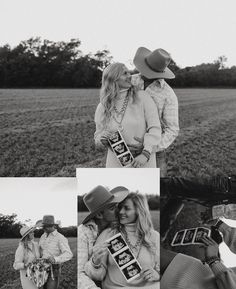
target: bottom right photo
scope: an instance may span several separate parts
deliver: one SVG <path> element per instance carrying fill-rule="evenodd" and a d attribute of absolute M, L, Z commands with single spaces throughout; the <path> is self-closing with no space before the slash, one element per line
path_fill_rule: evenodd
<path fill-rule="evenodd" d="M 160 179 L 161 204 L 160 213 L 160 228 L 161 241 L 160 272 L 161 276 L 160 287 L 163 289 L 200 289 L 204 288 L 211 289 L 232 289 L 236 288 L 236 179 L 231 177 L 219 176 L 209 178 L 187 178 L 169 177 Z"/>

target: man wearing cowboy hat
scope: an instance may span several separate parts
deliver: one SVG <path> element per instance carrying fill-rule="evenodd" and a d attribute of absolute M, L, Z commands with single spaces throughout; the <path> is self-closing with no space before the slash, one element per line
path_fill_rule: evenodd
<path fill-rule="evenodd" d="M 165 150 L 171 145 L 178 135 L 179 130 L 178 109 L 178 99 L 171 87 L 166 83 L 164 79 L 170 79 L 175 77 L 172 71 L 167 67 L 171 60 L 170 54 L 165 50 L 160 48 L 155 50 L 152 52 L 146 48 L 140 46 L 136 53 L 133 61 L 135 66 L 140 73 L 132 76 L 132 81 L 133 85 L 148 92 L 153 99 L 157 106 L 162 129 L 162 138 L 157 147 L 156 160 L 157 158 L 157 167 L 160 167 L 160 173 L 161 177 L 165 177 L 167 169 L 166 167 Z M 131 151 L 140 150 L 140 145 L 136 145 L 130 144 Z M 142 143 L 142 140 L 136 137 L 135 140 Z"/>
<path fill-rule="evenodd" d="M 85 264 L 87 263 L 92 255 L 93 250 L 93 246 L 99 234 L 107 227 L 113 222 L 117 222 L 117 204 L 121 202 L 125 199 L 129 192 L 127 188 L 120 186 L 116 187 L 109 192 L 105 187 L 101 186 L 97 186 L 83 197 L 84 202 L 89 211 L 88 216 L 83 220 L 81 225 L 78 228 L 78 289 L 93 289 L 98 288 L 94 281 L 92 280 L 85 274 L 84 269 Z M 101 250 L 105 249 L 105 244 L 103 249 L 102 247 Z"/>
<path fill-rule="evenodd" d="M 40 237 L 39 243 L 40 249 L 42 253 L 42 258 L 46 258 L 52 263 L 53 271 L 53 276 L 50 275 L 45 285 L 44 284 L 44 289 L 57 289 L 59 285 L 59 278 L 61 271 L 61 264 L 71 259 L 73 256 L 69 246 L 68 241 L 64 236 L 57 231 L 56 226 L 57 226 L 54 219 L 54 216 L 50 215 L 44 215 L 42 222 L 42 226 L 44 230 L 44 234 Z"/>

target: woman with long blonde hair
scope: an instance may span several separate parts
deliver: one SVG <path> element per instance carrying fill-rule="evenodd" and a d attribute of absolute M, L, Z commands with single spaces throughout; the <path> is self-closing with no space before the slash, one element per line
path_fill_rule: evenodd
<path fill-rule="evenodd" d="M 23 226 L 20 231 L 21 236 L 22 236 L 15 254 L 15 260 L 13 266 L 14 269 L 20 271 L 20 275 L 21 283 L 23 289 L 38 289 L 34 283 L 26 276 L 26 271 L 29 264 L 38 258 L 40 258 L 40 253 L 38 243 L 34 241 L 34 227 Z"/>
<path fill-rule="evenodd" d="M 105 289 L 132 288 L 157 289 L 159 286 L 159 255 L 159 233 L 153 229 L 150 212 L 148 206 L 147 201 L 145 196 L 138 193 L 130 193 L 126 198 L 119 206 L 119 226 L 115 229 L 112 228 L 104 230 L 99 236 L 94 247 L 92 257 L 89 262 L 85 265 L 85 272 L 93 279 L 102 281 L 102 288 Z M 111 255 L 108 253 L 106 241 L 107 240 L 117 234 L 119 232 L 120 232 L 128 245 L 134 256 L 135 256 L 142 268 L 140 276 L 129 283 L 122 274 Z"/>
<path fill-rule="evenodd" d="M 156 167 L 155 152 L 161 139 L 161 128 L 157 109 L 151 97 L 144 91 L 137 91 L 131 83 L 131 77 L 130 73 L 124 64 L 120 63 L 114 63 L 106 67 L 103 73 L 102 80 L 102 85 L 100 93 L 100 102 L 96 110 L 95 115 L 96 130 L 95 135 L 95 144 L 98 146 L 104 146 L 108 148 L 106 167 L 121 167 L 121 165 L 109 146 L 108 140 L 115 131 L 119 130 L 128 146 L 134 146 L 139 144 L 138 140 L 143 140 L 143 149 L 138 155 L 134 155 L 133 167 Z"/>

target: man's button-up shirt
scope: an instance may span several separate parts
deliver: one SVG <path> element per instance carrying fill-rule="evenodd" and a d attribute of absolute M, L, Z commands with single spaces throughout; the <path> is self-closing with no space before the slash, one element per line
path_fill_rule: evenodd
<path fill-rule="evenodd" d="M 164 79 L 159 79 L 152 82 L 145 90 L 152 98 L 156 104 L 158 110 L 162 131 L 162 138 L 160 143 L 158 147 L 158 152 L 168 148 L 171 145 L 178 135 L 179 131 L 178 103 L 177 97 L 172 88 L 166 83 Z M 132 84 L 141 90 L 144 90 L 144 82 L 140 74 L 132 75 Z"/>
<path fill-rule="evenodd" d="M 56 230 L 53 231 L 53 232 L 48 235 L 45 233 L 40 237 L 39 243 L 40 249 L 42 253 L 42 258 L 47 258 L 51 256 L 53 256 L 55 260 L 56 263 L 63 263 L 71 259 L 73 256 L 69 246 L 68 241 L 65 237 Z"/>

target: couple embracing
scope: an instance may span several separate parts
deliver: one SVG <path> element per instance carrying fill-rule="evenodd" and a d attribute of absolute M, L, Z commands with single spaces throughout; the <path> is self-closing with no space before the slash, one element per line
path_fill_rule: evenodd
<path fill-rule="evenodd" d="M 175 77 L 173 73 L 168 67 L 171 61 L 171 57 L 169 53 L 163 49 L 157 49 L 152 52 L 144 47 L 140 47 L 137 51 L 133 61 L 135 66 L 139 73 L 131 76 L 131 74 L 124 64 L 120 63 L 114 63 L 107 66 L 103 72 L 102 81 L 102 85 L 100 93 L 100 102 L 96 110 L 95 115 L 96 130 L 94 137 L 97 146 L 104 146 L 108 149 L 107 154 L 106 167 L 122 167 L 111 148 L 109 141 L 114 133 L 119 130 L 133 156 L 133 160 L 131 166 L 136 168 L 143 167 L 160 167 L 162 177 L 166 175 L 166 168 L 165 151 L 173 142 L 176 138 L 179 130 L 178 117 L 178 101 L 174 92 L 164 79 L 170 79 Z"/>
<path fill-rule="evenodd" d="M 71 259 L 73 255 L 70 249 L 67 239 L 57 231 L 57 225 L 54 220 L 54 216 L 50 215 L 45 215 L 42 221 L 39 221 L 34 227 L 23 226 L 20 231 L 22 237 L 15 254 L 15 260 L 13 265 L 14 269 L 20 271 L 21 284 L 23 289 L 57 289 L 59 285 L 59 279 L 61 271 L 61 264 Z M 34 239 L 34 232 L 36 228 L 42 226 L 44 233 L 41 237 L 38 244 Z"/>
<path fill-rule="evenodd" d="M 137 193 L 130 192 L 126 187 L 119 186 L 109 191 L 104 186 L 98 186 L 84 196 L 84 202 L 89 210 L 89 214 L 82 222 L 78 229 L 78 289 L 91 289 L 100 288 L 104 289 L 133 288 L 156 289 L 159 287 L 159 233 L 154 230 L 147 201 L 144 195 Z M 128 246 L 131 253 L 140 265 L 141 271 L 139 275 L 131 281 L 127 280 L 111 254 L 109 253 L 107 240 L 115 236 L 120 233 Z M 129 274 L 135 274 L 133 269 Z"/>

